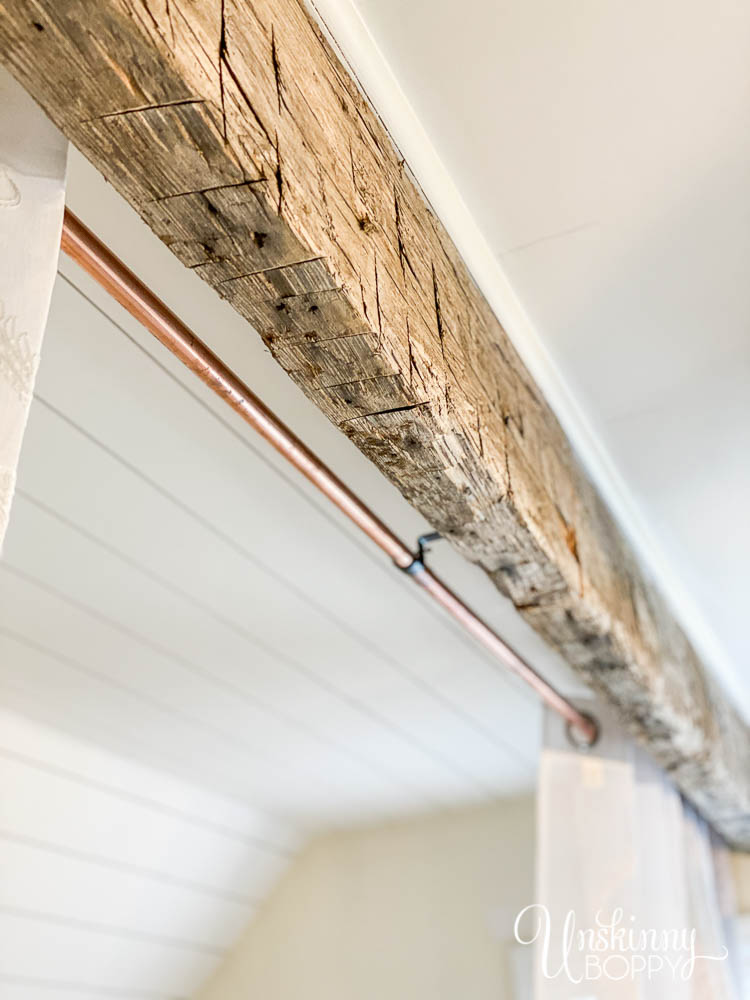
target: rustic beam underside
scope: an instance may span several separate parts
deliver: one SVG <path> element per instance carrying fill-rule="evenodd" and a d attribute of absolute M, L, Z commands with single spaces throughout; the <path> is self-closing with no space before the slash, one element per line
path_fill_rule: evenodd
<path fill-rule="evenodd" d="M 8 0 L 0 10 L 0 57 L 65 133 L 119 190 L 185 265 L 203 277 L 252 324 L 289 375 L 460 551 L 484 568 L 527 620 L 608 700 L 694 803 L 733 844 L 750 848 L 750 733 L 707 672 L 607 511 L 504 332 L 405 167 L 385 130 L 298 0 Z"/>

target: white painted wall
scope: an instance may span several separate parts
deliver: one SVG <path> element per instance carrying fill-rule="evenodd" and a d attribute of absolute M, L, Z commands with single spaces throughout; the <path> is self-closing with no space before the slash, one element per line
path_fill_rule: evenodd
<path fill-rule="evenodd" d="M 732 863 L 735 884 L 737 909 L 739 916 L 737 924 L 737 942 L 738 960 L 744 986 L 743 998 L 750 998 L 750 854 L 733 854 Z"/>
<path fill-rule="evenodd" d="M 501 1000 L 530 995 L 520 982 L 526 953 L 511 943 L 515 914 L 533 898 L 534 799 L 527 797 L 383 826 L 321 837 L 299 856 L 256 915 L 242 939 L 200 996 L 200 1000 L 245 1000 L 251 996 L 271 1000 L 425 1000 L 471 996 L 472 1000 Z"/>
<path fill-rule="evenodd" d="M 735 883 L 737 908 L 740 913 L 750 915 L 750 854 L 743 854 L 737 853 L 732 856 L 732 864 Z"/>

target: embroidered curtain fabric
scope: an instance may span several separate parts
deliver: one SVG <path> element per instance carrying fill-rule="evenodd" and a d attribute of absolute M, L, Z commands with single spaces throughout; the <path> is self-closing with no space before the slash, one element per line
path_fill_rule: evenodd
<path fill-rule="evenodd" d="M 57 264 L 64 207 L 67 142 L 28 95 L 4 69 L 0 68 L 0 541 L 1 548 L 7 527 L 22 439 L 27 419 Z"/>
<path fill-rule="evenodd" d="M 612 717 L 604 717 L 600 742 L 591 752 L 577 751 L 568 741 L 562 721 L 549 714 L 545 720 L 545 743 L 540 764 L 537 833 L 537 910 L 525 914 L 527 941 L 538 930 L 534 954 L 535 1000 L 739 1000 L 741 994 L 734 964 L 732 890 L 727 849 L 714 840 L 705 823 L 682 800 L 672 783 L 618 728 Z M 593 714 L 603 720 L 599 706 Z M 565 945 L 566 919 L 569 935 Z"/>

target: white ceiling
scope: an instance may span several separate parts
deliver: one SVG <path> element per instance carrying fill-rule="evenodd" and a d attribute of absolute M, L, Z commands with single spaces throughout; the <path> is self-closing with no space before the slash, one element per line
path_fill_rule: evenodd
<path fill-rule="evenodd" d="M 22 457 L 17 494 L 0 567 L 0 778 L 4 792 L 0 806 L 0 1000 L 36 1000 L 36 996 L 152 998 L 189 996 L 218 962 L 295 846 L 313 831 L 490 799 L 534 786 L 541 711 L 533 695 L 477 648 L 393 567 L 72 263 L 62 257 Z M 253 331 L 163 247 L 75 151 L 71 152 L 68 203 L 406 539 L 427 526 L 276 366 Z M 479 573 L 441 545 L 430 554 L 436 568 L 539 668 L 568 691 L 576 687 L 568 672 Z"/>
<path fill-rule="evenodd" d="M 750 198 L 750 7 L 728 0 L 708 5 L 684 0 L 636 0 L 630 3 L 477 0 L 404 3 L 400 0 L 314 0 L 488 295 L 549 397 L 560 398 L 559 414 L 622 520 L 667 590 L 689 631 L 750 718 L 750 633 L 745 625 L 750 537 Z"/>

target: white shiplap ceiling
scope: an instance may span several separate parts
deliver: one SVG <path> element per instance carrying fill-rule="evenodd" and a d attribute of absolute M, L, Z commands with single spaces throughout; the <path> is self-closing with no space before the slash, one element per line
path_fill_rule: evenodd
<path fill-rule="evenodd" d="M 296 832 L 256 810 L 70 737 L 3 709 L 0 713 L 0 993 L 2 1000 L 78 999 L 187 997 L 216 966 L 296 847 Z"/>
<path fill-rule="evenodd" d="M 540 715 L 535 699 L 479 650 L 351 528 L 71 263 L 62 258 L 21 464 L 19 485 L 0 569 L 0 767 L 3 771 L 0 831 L 0 997 L 4 1000 L 47 996 L 147 998 L 190 996 L 215 966 L 288 856 L 311 831 L 476 801 L 527 788 L 534 782 Z M 72 152 L 68 203 L 382 515 L 409 539 L 426 527 L 394 491 L 278 370 L 253 331 L 173 258 L 82 159 Z M 569 691 L 576 688 L 567 671 L 480 574 L 442 546 L 430 555 L 456 588 L 547 675 Z"/>

